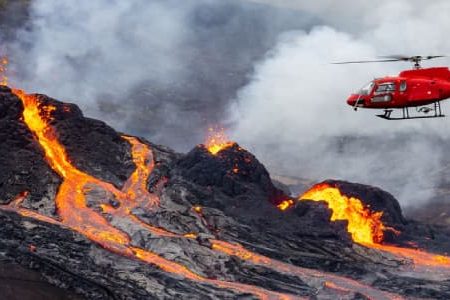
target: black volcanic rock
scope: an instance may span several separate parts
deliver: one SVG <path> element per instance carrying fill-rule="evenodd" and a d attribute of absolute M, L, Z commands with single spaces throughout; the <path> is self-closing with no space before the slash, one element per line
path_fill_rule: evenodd
<path fill-rule="evenodd" d="M 262 196 L 275 205 L 289 198 L 284 192 L 274 186 L 266 169 L 253 155 L 235 143 L 235 144 L 222 150 L 215 155 L 212 154 L 202 145 L 197 146 L 179 160 L 176 167 L 181 170 L 181 175 L 189 179 L 193 182 L 204 187 L 213 186 L 220 189 L 226 195 L 232 197 L 237 197 L 259 190 L 262 192 Z"/>

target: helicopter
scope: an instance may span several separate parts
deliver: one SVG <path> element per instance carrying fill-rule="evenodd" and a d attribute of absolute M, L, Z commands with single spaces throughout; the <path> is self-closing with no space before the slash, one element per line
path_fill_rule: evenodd
<path fill-rule="evenodd" d="M 336 64 L 353 64 L 364 63 L 385 62 L 408 61 L 413 63 L 413 68 L 400 72 L 398 76 L 389 76 L 372 80 L 357 92 L 350 95 L 347 100 L 347 104 L 353 107 L 356 112 L 358 108 L 379 109 L 384 110 L 384 114 L 380 114 L 375 116 L 388 120 L 400 120 L 426 118 L 436 118 L 445 117 L 442 111 L 441 105 L 441 101 L 450 98 L 450 71 L 448 67 L 440 67 L 422 68 L 420 63 L 424 60 L 446 57 L 441 55 L 431 56 L 412 56 L 410 57 L 397 55 L 391 56 L 382 56 L 379 60 L 351 61 L 333 63 Z M 392 112 L 397 109 L 403 110 L 401 116 L 393 117 Z M 411 114 L 410 108 L 416 108 L 416 113 Z"/>

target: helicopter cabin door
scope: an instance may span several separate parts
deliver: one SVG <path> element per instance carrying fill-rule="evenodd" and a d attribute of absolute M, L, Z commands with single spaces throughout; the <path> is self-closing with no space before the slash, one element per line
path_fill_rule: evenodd
<path fill-rule="evenodd" d="M 417 80 L 417 81 L 410 83 L 409 89 L 409 102 L 417 102 L 418 104 L 424 101 L 436 100 L 440 98 L 439 88 L 434 80 Z"/>

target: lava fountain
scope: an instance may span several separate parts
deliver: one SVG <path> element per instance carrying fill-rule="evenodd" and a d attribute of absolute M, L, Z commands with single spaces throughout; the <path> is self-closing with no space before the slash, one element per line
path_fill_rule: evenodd
<path fill-rule="evenodd" d="M 216 155 L 221 151 L 227 148 L 232 147 L 235 143 L 231 141 L 230 141 L 223 128 L 215 128 L 211 127 L 208 129 L 208 133 L 207 138 L 205 142 L 205 146 L 211 154 Z"/>

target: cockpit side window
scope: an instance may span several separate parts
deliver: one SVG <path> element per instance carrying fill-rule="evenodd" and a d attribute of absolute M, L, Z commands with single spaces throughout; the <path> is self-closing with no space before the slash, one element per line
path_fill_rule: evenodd
<path fill-rule="evenodd" d="M 378 85 L 376 89 L 375 94 L 379 94 L 386 93 L 395 92 L 396 88 L 396 87 L 395 83 L 389 82 L 385 83 L 382 83 Z"/>
<path fill-rule="evenodd" d="M 360 90 L 358 94 L 361 95 L 369 95 L 371 92 L 374 86 L 374 82 L 372 81 L 371 81 L 362 88 Z"/>
<path fill-rule="evenodd" d="M 406 80 L 402 80 L 404 81 L 401 81 L 399 89 L 401 93 L 402 92 L 406 91 L 407 87 L 407 83 Z"/>

